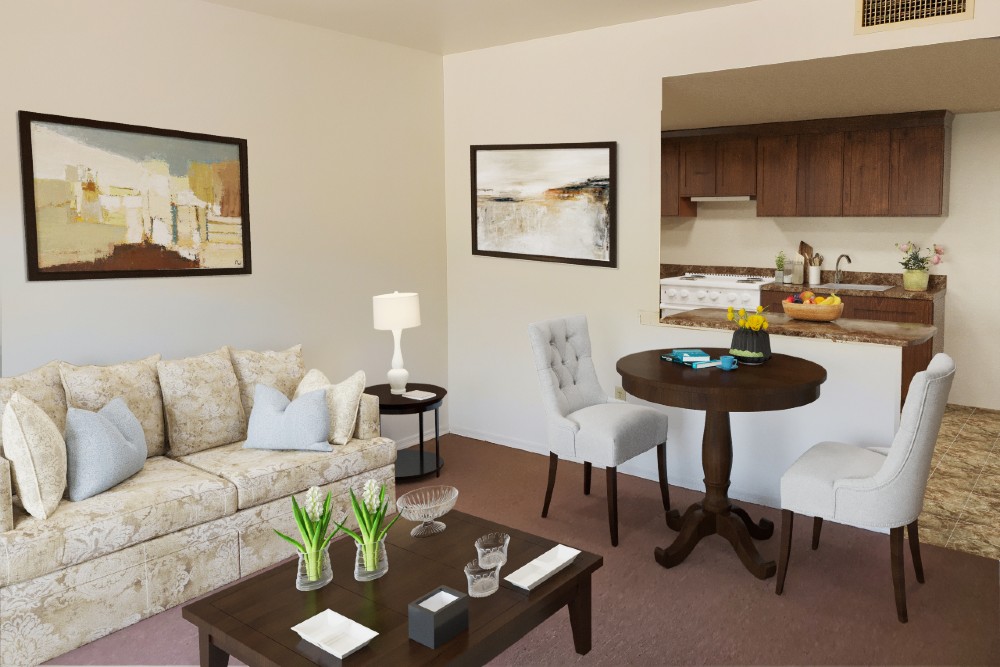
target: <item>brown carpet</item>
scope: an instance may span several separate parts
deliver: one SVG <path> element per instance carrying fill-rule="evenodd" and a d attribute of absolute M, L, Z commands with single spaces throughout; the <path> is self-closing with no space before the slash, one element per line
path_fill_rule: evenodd
<path fill-rule="evenodd" d="M 665 546 L 677 534 L 665 527 L 656 482 L 619 474 L 620 546 L 610 547 L 603 471 L 595 471 L 591 497 L 582 496 L 582 466 L 561 461 L 549 519 L 539 518 L 547 471 L 546 457 L 449 434 L 441 443 L 446 464 L 438 481 L 432 477 L 399 485 L 399 491 L 439 483 L 452 484 L 461 490 L 457 508 L 603 555 L 605 562 L 594 578 L 594 645 L 587 657 L 574 654 L 567 612 L 560 611 L 495 660 L 494 665 L 841 664 L 1000 665 L 1000 568 L 997 561 L 929 545 L 921 546 L 927 583 L 916 584 L 907 551 L 907 592 L 910 622 L 904 625 L 896 621 L 888 561 L 888 536 L 826 522 L 819 551 L 809 550 L 810 521 L 798 522 L 784 595 L 774 595 L 774 580 L 759 581 L 745 570 L 726 541 L 716 536 L 704 539 L 682 565 L 666 571 L 651 558 L 655 546 Z M 198 652 L 195 628 L 181 619 L 178 607 L 51 661 L 59 665 L 196 664 Z M 682 509 L 699 498 L 700 494 L 671 487 L 672 503 Z M 778 536 L 757 545 L 765 557 L 776 558 Z M 753 518 L 765 516 L 778 523 L 777 510 L 748 505 Z"/>

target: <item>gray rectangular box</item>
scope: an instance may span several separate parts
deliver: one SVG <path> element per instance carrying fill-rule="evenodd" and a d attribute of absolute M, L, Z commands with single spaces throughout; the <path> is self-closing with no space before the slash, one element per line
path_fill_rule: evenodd
<path fill-rule="evenodd" d="M 437 648 L 468 629 L 468 595 L 446 586 L 440 586 L 408 605 L 409 638 L 430 648 Z M 445 592 L 458 598 L 435 612 L 419 605 L 439 592 Z"/>

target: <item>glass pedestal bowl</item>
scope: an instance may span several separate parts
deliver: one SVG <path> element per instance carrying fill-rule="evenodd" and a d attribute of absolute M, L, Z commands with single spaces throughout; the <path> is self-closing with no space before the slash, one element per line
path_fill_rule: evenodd
<path fill-rule="evenodd" d="M 397 507 L 402 517 L 408 520 L 422 523 L 411 530 L 411 537 L 425 537 L 437 534 L 443 531 L 446 525 L 442 522 L 436 520 L 454 507 L 458 496 L 458 490 L 451 486 L 433 486 L 415 489 L 400 496 L 397 500 Z"/>

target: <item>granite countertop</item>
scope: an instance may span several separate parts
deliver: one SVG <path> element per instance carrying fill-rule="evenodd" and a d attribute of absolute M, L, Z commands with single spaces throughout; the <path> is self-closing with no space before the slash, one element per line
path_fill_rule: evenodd
<path fill-rule="evenodd" d="M 839 296 L 875 296 L 885 298 L 924 300 L 934 300 L 946 292 L 947 276 L 931 274 L 927 292 L 911 292 L 902 288 L 902 273 L 880 273 L 841 271 L 841 283 L 860 284 L 893 285 L 891 289 L 882 291 L 852 290 L 837 290 Z M 660 278 L 681 275 L 688 272 L 699 273 L 708 273 L 773 276 L 775 271 L 771 268 L 670 264 L 661 264 Z M 828 294 L 832 291 L 802 284 L 773 283 L 761 286 L 762 291 L 790 292 L 797 293 L 809 288 L 817 294 Z M 821 275 L 821 283 L 834 283 L 835 271 L 822 270 Z"/>
<path fill-rule="evenodd" d="M 858 342 L 903 347 L 918 345 L 931 339 L 937 331 L 936 327 L 929 325 L 840 318 L 832 322 L 816 322 L 793 319 L 782 313 L 768 313 L 768 334 L 821 339 L 843 342 Z M 688 311 L 662 318 L 661 323 L 670 326 L 735 330 L 735 325 L 727 319 L 726 309 L 703 308 Z"/>

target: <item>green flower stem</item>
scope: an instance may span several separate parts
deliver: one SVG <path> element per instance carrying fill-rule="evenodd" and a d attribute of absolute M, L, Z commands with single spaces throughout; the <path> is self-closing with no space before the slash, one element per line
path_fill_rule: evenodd
<path fill-rule="evenodd" d="M 308 581 L 315 581 L 319 580 L 322 572 L 323 551 L 308 551 L 303 554 L 306 563 L 307 577 Z"/>
<path fill-rule="evenodd" d="M 378 554 L 380 542 L 371 542 L 361 545 L 364 561 L 365 571 L 373 571 L 377 569 L 378 561 Z"/>

